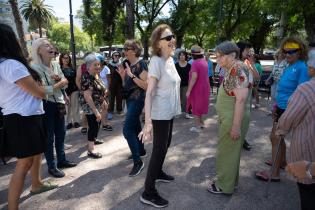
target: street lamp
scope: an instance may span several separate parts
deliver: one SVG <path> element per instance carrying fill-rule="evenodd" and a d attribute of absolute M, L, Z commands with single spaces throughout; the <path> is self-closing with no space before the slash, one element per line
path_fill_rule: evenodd
<path fill-rule="evenodd" d="M 76 70 L 76 58 L 75 43 L 74 36 L 73 23 L 72 6 L 72 2 L 73 1 L 69 0 L 69 4 L 70 14 L 69 13 L 70 19 L 70 30 L 71 44 L 72 60 L 73 61 L 72 64 L 73 69 Z"/>

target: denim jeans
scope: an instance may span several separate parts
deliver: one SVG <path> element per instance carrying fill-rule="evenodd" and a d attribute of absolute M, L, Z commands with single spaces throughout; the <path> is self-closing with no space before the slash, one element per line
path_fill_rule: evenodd
<path fill-rule="evenodd" d="M 123 134 L 128 143 L 130 149 L 132 154 L 133 161 L 135 162 L 139 160 L 140 160 L 140 154 L 144 152 L 144 144 L 139 140 L 138 135 L 141 131 L 142 130 L 141 126 L 140 117 L 142 110 L 144 106 L 144 102 L 140 100 L 133 100 L 128 99 L 126 102 L 127 106 L 127 111 L 125 119 L 125 121 L 123 129 Z"/>
<path fill-rule="evenodd" d="M 43 103 L 45 112 L 44 119 L 47 131 L 48 139 L 46 146 L 45 152 L 44 152 L 47 164 L 49 169 L 57 168 L 56 167 L 56 162 L 54 158 L 54 153 L 53 148 L 55 142 L 55 148 L 57 156 L 57 159 L 58 163 L 62 163 L 66 161 L 66 159 L 64 149 L 64 141 L 66 132 L 65 129 L 65 117 L 61 117 L 58 115 L 57 104 L 53 102 L 45 101 L 44 99 Z"/>

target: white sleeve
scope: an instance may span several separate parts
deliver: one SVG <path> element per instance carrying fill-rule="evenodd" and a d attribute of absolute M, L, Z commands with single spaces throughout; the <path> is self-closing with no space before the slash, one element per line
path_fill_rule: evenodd
<path fill-rule="evenodd" d="M 14 83 L 19 80 L 30 75 L 30 74 L 25 66 L 21 63 L 17 61 L 13 60 L 9 59 L 11 60 L 7 60 L 2 63 L 1 62 L 0 69 L 1 69 L 0 74 L 1 78 L 2 78 L 8 82 L 10 83 Z"/>
<path fill-rule="evenodd" d="M 161 70 L 159 66 L 159 62 L 157 56 L 156 58 L 155 56 L 151 58 L 148 68 L 149 69 L 148 73 L 149 77 L 152 76 L 156 78 L 158 79 L 156 80 L 160 80 L 161 76 Z"/>

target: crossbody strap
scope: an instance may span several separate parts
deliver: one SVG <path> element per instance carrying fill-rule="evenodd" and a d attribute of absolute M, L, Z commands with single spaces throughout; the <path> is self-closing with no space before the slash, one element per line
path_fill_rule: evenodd
<path fill-rule="evenodd" d="M 45 79 L 47 83 L 47 85 L 51 85 L 50 84 L 46 76 L 45 72 L 43 72 Z M 55 98 L 54 93 L 52 96 L 55 102 L 56 104 L 57 102 Z"/>

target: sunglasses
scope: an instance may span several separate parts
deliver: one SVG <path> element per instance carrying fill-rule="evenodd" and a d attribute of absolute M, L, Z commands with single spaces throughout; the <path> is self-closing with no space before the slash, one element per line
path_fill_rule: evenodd
<path fill-rule="evenodd" d="M 300 50 L 298 49 L 294 49 L 290 50 L 283 50 L 283 53 L 286 54 L 292 55 L 298 52 Z"/>
<path fill-rule="evenodd" d="M 68 57 L 64 57 L 62 58 L 68 60 L 70 58 Z"/>
<path fill-rule="evenodd" d="M 120 57 L 120 55 L 113 55 L 113 57 Z"/>
<path fill-rule="evenodd" d="M 170 40 L 175 39 L 175 37 L 172 33 L 172 35 L 170 35 L 159 39 L 161 40 L 172 41 Z"/>
<path fill-rule="evenodd" d="M 132 48 L 128 47 L 130 48 L 126 47 L 125 46 L 124 51 L 134 50 L 134 48 Z"/>

